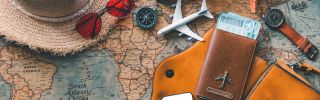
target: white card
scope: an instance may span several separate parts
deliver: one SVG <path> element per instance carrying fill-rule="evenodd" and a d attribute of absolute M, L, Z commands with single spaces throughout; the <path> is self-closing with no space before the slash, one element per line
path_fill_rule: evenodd
<path fill-rule="evenodd" d="M 162 100 L 193 100 L 192 95 L 191 93 L 182 93 L 184 94 L 180 94 L 168 96 L 162 98 Z"/>
<path fill-rule="evenodd" d="M 219 29 L 232 33 L 246 37 L 253 39 L 256 39 L 258 37 L 259 33 L 259 32 L 261 25 L 258 21 L 254 20 L 238 15 L 234 13 L 228 12 L 224 13 L 222 13 L 219 15 L 217 24 L 216 28 Z"/>

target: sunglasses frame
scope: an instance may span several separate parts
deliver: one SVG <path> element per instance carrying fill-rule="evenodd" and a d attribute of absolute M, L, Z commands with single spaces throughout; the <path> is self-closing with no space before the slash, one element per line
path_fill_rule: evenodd
<path fill-rule="evenodd" d="M 100 33 L 101 29 L 102 18 L 101 18 L 106 12 L 115 17 L 120 18 L 124 18 L 130 15 L 135 7 L 134 1 L 133 0 L 129 0 L 130 3 L 134 3 L 133 4 L 132 8 L 126 7 L 123 9 L 115 7 L 118 4 L 124 1 L 120 0 L 117 1 L 117 2 L 113 4 L 108 6 L 108 2 L 109 4 L 110 2 L 109 0 L 104 8 L 97 12 L 91 12 L 84 15 L 79 19 L 77 20 L 76 25 L 76 29 L 79 34 L 83 37 L 87 39 L 91 39 L 89 37 L 82 35 L 86 35 L 84 31 L 83 33 L 81 29 L 86 27 L 82 27 L 80 26 L 90 21 L 95 20 L 93 21 L 95 23 L 93 24 L 91 30 L 92 28 L 91 36 L 90 36 L 92 40 L 93 39 Z M 124 12 L 121 14 L 125 14 L 124 16 L 120 16 L 114 15 L 110 12 L 107 12 L 111 10 L 112 9 L 116 9 L 117 11 Z M 101 28 L 98 31 L 96 30 L 97 26 L 97 24 L 101 25 L 97 27 Z M 92 18 L 92 17 L 96 17 L 97 18 Z M 126 6 L 131 6 L 129 5 L 128 5 Z M 88 19 L 83 19 L 86 18 Z M 97 21 L 98 20 L 100 21 Z M 82 23 L 79 23 L 80 22 Z"/>

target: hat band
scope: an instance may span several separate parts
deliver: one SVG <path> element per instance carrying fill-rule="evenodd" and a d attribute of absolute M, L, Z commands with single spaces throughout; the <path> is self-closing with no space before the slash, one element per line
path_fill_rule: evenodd
<path fill-rule="evenodd" d="M 89 0 L 89 2 L 82 8 L 78 11 L 70 15 L 62 17 L 54 17 L 40 16 L 27 11 L 20 6 L 13 1 L 15 0 L 12 0 L 13 5 L 17 8 L 22 12 L 31 17 L 39 20 L 50 22 L 63 22 L 68 21 L 77 17 L 78 16 L 79 16 L 86 12 L 90 7 L 90 5 L 95 1 L 93 0 Z"/>

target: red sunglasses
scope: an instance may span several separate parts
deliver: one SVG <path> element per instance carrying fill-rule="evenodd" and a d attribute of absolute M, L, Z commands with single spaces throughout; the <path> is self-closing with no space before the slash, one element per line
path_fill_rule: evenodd
<path fill-rule="evenodd" d="M 110 0 L 103 9 L 98 12 L 92 12 L 85 15 L 80 18 L 76 23 L 76 30 L 83 38 L 87 39 L 91 39 L 98 35 L 101 30 L 101 26 L 102 22 L 101 17 L 106 12 L 113 16 L 121 18 L 128 16 L 132 11 L 135 6 L 134 1 L 132 0 Z"/>

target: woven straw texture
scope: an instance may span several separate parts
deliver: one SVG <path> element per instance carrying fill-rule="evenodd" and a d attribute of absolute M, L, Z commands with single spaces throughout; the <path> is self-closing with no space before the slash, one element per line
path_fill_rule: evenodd
<path fill-rule="evenodd" d="M 24 13 L 16 7 L 14 5 L 11 0 L 0 0 L 0 35 L 3 35 L 7 41 L 14 41 L 18 44 L 23 45 L 27 45 L 32 49 L 36 51 L 42 51 L 49 52 L 55 55 L 60 55 L 73 54 L 80 51 L 85 49 L 97 43 L 105 38 L 109 30 L 111 29 L 118 19 L 108 14 L 102 15 L 102 28 L 99 34 L 96 39 L 88 40 L 85 39 L 80 36 L 75 29 L 76 22 L 79 17 L 66 22 L 50 22 L 38 20 L 31 17 Z M 104 7 L 108 0 L 94 0 L 92 4 L 90 5 L 88 10 L 83 13 L 92 12 L 96 12 L 100 10 Z"/>

